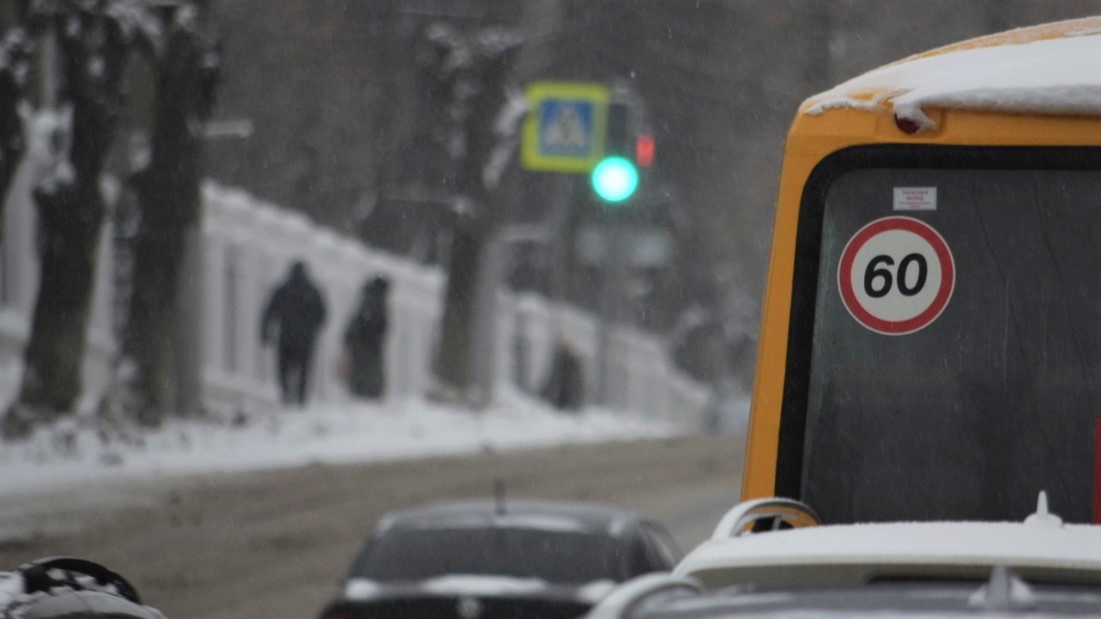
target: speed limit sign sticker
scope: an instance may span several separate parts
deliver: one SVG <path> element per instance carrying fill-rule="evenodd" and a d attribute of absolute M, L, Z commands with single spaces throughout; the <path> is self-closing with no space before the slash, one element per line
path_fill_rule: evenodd
<path fill-rule="evenodd" d="M 847 310 L 860 324 L 875 332 L 888 335 L 903 335 L 915 332 L 931 324 L 943 311 L 951 298 L 955 281 L 955 267 L 952 253 L 942 236 L 928 224 L 910 217 L 892 216 L 876 220 L 861 228 L 848 242 L 842 253 L 838 269 L 838 284 L 842 300 Z"/>

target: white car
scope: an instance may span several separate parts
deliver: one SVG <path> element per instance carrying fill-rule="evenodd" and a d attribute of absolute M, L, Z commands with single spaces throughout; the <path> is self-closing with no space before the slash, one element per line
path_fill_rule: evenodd
<path fill-rule="evenodd" d="M 1041 493 L 1037 511 L 1022 522 L 926 522 L 820 525 L 812 509 L 794 500 L 762 499 L 739 504 L 724 517 L 710 539 L 688 554 L 670 574 L 646 576 L 623 584 L 589 613 L 589 619 L 670 619 L 736 616 L 773 617 L 785 616 L 910 617 L 1016 616 L 1028 612 L 1030 617 L 1101 616 L 1101 526 L 1068 524 L 1047 510 L 1046 497 Z"/>

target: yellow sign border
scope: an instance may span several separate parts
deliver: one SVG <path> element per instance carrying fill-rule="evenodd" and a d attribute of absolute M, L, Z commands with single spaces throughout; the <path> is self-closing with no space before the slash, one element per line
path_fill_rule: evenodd
<path fill-rule="evenodd" d="M 568 173 L 589 173 L 604 155 L 608 104 L 610 100 L 610 91 L 606 85 L 597 83 L 541 81 L 530 83 L 526 90 L 527 112 L 523 127 L 521 151 L 521 163 L 524 169 Z M 589 153 L 584 156 L 566 156 L 542 154 L 539 150 L 539 138 L 541 131 L 539 110 L 543 103 L 549 100 L 562 100 L 591 102 L 596 106 Z"/>

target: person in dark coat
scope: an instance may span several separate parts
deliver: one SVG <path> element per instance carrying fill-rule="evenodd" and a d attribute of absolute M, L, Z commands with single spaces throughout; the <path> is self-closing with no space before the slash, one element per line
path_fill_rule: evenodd
<path fill-rule="evenodd" d="M 579 411 L 583 405 L 584 395 L 584 379 L 581 359 L 570 341 L 564 337 L 559 337 L 554 350 L 549 373 L 540 392 L 542 398 L 556 408 L 560 410 L 575 412 Z"/>
<path fill-rule="evenodd" d="M 345 352 L 347 356 L 347 378 L 350 391 L 354 396 L 367 399 L 381 399 L 385 390 L 385 370 L 384 345 L 388 322 L 387 302 L 390 284 L 386 277 L 380 275 L 373 278 L 363 286 L 360 301 L 349 321 L 344 336 Z"/>
<path fill-rule="evenodd" d="M 277 342 L 278 374 L 283 404 L 305 404 L 309 380 L 310 368 L 317 336 L 326 319 L 326 307 L 320 291 L 310 280 L 304 262 L 296 261 L 292 265 L 285 281 L 274 290 L 265 309 L 261 324 L 261 340 L 265 346 Z"/>

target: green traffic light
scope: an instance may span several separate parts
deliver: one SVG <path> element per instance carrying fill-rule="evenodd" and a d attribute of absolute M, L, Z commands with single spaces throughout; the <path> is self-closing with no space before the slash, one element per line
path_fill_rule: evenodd
<path fill-rule="evenodd" d="M 591 173 L 591 184 L 597 195 L 605 201 L 614 203 L 623 201 L 633 195 L 638 185 L 639 179 L 638 171 L 632 162 L 622 157 L 615 156 L 602 159 Z"/>

